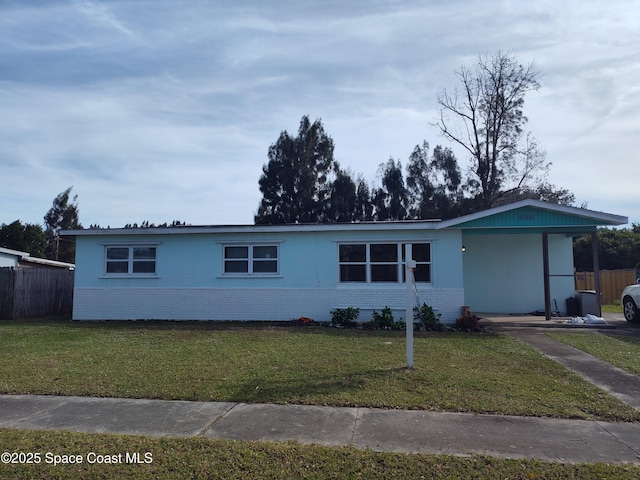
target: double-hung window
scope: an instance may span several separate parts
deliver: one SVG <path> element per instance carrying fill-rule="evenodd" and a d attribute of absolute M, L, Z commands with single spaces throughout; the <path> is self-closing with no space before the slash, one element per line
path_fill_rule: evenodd
<path fill-rule="evenodd" d="M 351 243 L 339 244 L 339 266 L 340 282 L 379 283 L 401 283 L 405 281 L 405 243 L 386 242 L 384 243 Z M 416 262 L 414 273 L 415 282 L 431 283 L 431 243 L 412 243 L 412 257 Z"/>
<path fill-rule="evenodd" d="M 415 282 L 431 283 L 431 245 L 428 243 L 417 243 L 412 245 L 412 258 L 416 263 L 416 267 L 413 272 Z M 402 257 L 403 265 L 404 267 L 405 255 L 405 245 L 402 245 Z M 403 277 L 404 282 L 405 277 Z"/>
<path fill-rule="evenodd" d="M 224 245 L 224 274 L 253 275 L 277 275 L 279 271 L 278 262 L 278 244 L 257 244 L 255 245 Z"/>
<path fill-rule="evenodd" d="M 392 243 L 383 243 L 379 244 L 369 244 L 370 264 L 370 282 L 398 282 L 399 265 L 398 258 L 398 244 Z"/>
<path fill-rule="evenodd" d="M 120 245 L 116 246 L 105 246 L 105 273 L 109 275 L 111 274 L 130 275 L 152 275 L 156 273 L 156 252 L 157 248 L 155 246 L 137 245 L 133 246 Z"/>

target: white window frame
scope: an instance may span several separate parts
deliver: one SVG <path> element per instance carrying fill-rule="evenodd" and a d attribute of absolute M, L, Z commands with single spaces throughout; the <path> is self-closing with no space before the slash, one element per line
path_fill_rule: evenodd
<path fill-rule="evenodd" d="M 222 277 L 276 277 L 280 275 L 280 249 L 279 242 L 240 242 L 238 243 L 226 243 L 222 244 Z M 254 257 L 254 248 L 267 247 L 275 248 L 276 253 L 275 257 Z M 227 271 L 227 262 L 242 261 L 247 262 L 247 271 L 237 272 Z M 247 257 L 226 257 L 227 248 L 247 248 Z M 264 262 L 275 262 L 276 267 L 274 272 L 262 271 L 255 271 L 255 264 Z"/>
<path fill-rule="evenodd" d="M 338 276 L 339 283 L 347 285 L 370 284 L 405 284 L 405 278 L 404 273 L 405 263 L 403 256 L 403 245 L 409 244 L 414 245 L 420 245 L 424 244 L 429 245 L 429 261 L 417 261 L 417 265 L 428 265 L 429 271 L 429 281 L 417 281 L 422 285 L 428 285 L 432 284 L 432 263 L 433 245 L 431 241 L 381 241 L 344 241 L 338 242 Z M 365 245 L 365 262 L 358 262 L 340 261 L 340 247 L 346 245 Z M 396 261 L 372 261 L 371 256 L 371 245 L 387 245 L 394 244 L 397 249 Z M 372 278 L 372 267 L 378 265 L 396 265 L 397 269 L 397 280 L 387 281 L 374 281 Z M 358 280 L 346 281 L 342 280 L 341 267 L 344 265 L 361 265 L 365 267 L 365 281 Z"/>
<path fill-rule="evenodd" d="M 159 243 L 153 243 L 127 244 L 104 244 L 104 277 L 156 277 L 157 275 L 158 247 Z M 127 257 L 120 259 L 109 259 L 108 253 L 110 249 L 127 249 Z M 154 249 L 154 258 L 135 258 L 135 249 Z M 121 263 L 127 263 L 127 272 L 109 272 L 109 264 L 118 262 Z M 134 268 L 136 263 L 145 263 L 149 264 L 153 263 L 153 272 L 134 272 Z"/>

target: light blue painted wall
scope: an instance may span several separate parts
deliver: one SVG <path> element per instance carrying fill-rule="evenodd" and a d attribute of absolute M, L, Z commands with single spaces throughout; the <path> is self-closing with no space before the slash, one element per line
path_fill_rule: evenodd
<path fill-rule="evenodd" d="M 459 314 L 463 301 L 462 278 L 461 231 L 402 230 L 390 231 L 313 231 L 268 233 L 133 235 L 77 236 L 74 306 L 74 320 L 126 319 L 229 320 L 286 320 L 304 315 L 323 321 L 329 321 L 331 309 L 351 306 L 361 308 L 360 320 L 368 322 L 374 309 L 380 310 L 386 305 L 390 306 L 399 319 L 405 317 L 406 287 L 404 283 L 339 283 L 338 246 L 340 242 L 431 242 L 432 284 L 419 284 L 420 302 L 428 303 L 441 313 L 443 321 L 453 322 Z M 279 245 L 280 271 L 277 277 L 231 277 L 223 275 L 223 245 L 236 242 L 274 242 Z M 157 275 L 152 278 L 105 277 L 105 245 L 145 244 L 157 244 L 156 267 Z"/>
<path fill-rule="evenodd" d="M 367 232 L 347 231 L 313 232 L 245 233 L 217 235 L 211 234 L 92 236 L 78 236 L 76 246 L 76 288 L 109 288 L 128 287 L 177 288 L 200 287 L 231 288 L 265 287 L 276 288 L 334 288 L 339 284 L 338 271 L 338 243 L 348 241 L 359 242 L 387 241 L 391 242 L 432 241 L 432 285 L 441 288 L 462 288 L 461 235 L 459 231 L 445 231 L 426 230 L 422 231 L 371 231 Z M 280 249 L 280 274 L 277 278 L 265 277 L 223 277 L 223 244 L 229 242 L 253 242 L 277 242 Z M 156 278 L 108 278 L 104 276 L 104 254 L 105 244 L 157 243 Z"/>
<path fill-rule="evenodd" d="M 544 309 L 544 294 L 542 248 L 542 238 L 540 234 L 504 235 L 477 235 L 466 233 L 462 237 L 467 251 L 463 255 L 465 303 L 477 312 L 514 313 L 526 313 Z M 559 235 L 549 235 L 549 253 L 550 275 L 573 275 L 573 260 L 572 241 L 570 237 Z M 566 309 L 566 298 L 574 295 L 574 281 L 572 277 L 550 277 L 551 300 L 557 299 L 558 306 L 563 313 Z"/>

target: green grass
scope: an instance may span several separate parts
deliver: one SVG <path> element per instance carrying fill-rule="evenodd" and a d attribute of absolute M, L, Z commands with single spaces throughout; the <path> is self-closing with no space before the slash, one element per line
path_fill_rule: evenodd
<path fill-rule="evenodd" d="M 548 335 L 557 340 L 566 343 L 631 373 L 640 376 L 640 337 L 633 337 L 601 334 L 595 333 L 582 333 L 560 334 L 554 333 Z"/>
<path fill-rule="evenodd" d="M 213 401 L 286 403 L 416 409 L 626 421 L 640 421 L 640 413 L 513 338 L 498 335 L 453 333 L 417 334 L 415 338 L 414 369 L 406 370 L 404 333 L 341 330 L 322 327 L 283 327 L 211 323 L 143 322 L 84 323 L 48 320 L 36 322 L 0 322 L 0 392 L 15 394 L 46 394 Z"/>
<path fill-rule="evenodd" d="M 602 313 L 623 313 L 622 305 L 621 305 L 619 301 L 616 302 L 618 303 L 611 305 L 602 305 L 601 307 Z"/>
<path fill-rule="evenodd" d="M 637 479 L 640 475 L 640 465 L 578 464 L 547 463 L 536 460 L 508 460 L 482 456 L 460 457 L 437 455 L 409 455 L 356 450 L 348 447 L 334 448 L 319 446 L 307 446 L 291 443 L 263 443 L 224 441 L 201 438 L 178 439 L 83 433 L 32 431 L 0 429 L 0 444 L 4 452 L 41 452 L 41 463 L 29 465 L 0 464 L 0 478 L 93 479 L 145 479 L 149 478 L 176 479 L 257 479 L 272 478 L 276 479 L 379 478 L 408 479 L 474 479 L 481 478 L 520 479 L 553 478 L 574 479 L 597 478 Z M 88 452 L 104 455 L 120 455 L 126 460 L 126 453 L 139 452 L 143 459 L 145 453 L 151 453 L 150 464 L 88 464 Z M 46 452 L 52 455 L 82 455 L 83 462 L 78 465 L 54 465 L 46 463 Z"/>

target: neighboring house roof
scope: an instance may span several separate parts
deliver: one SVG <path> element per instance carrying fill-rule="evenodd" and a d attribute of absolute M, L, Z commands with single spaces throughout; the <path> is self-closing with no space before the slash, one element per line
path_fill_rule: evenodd
<path fill-rule="evenodd" d="M 0 253 L 8 255 L 17 256 L 15 257 L 21 258 L 25 256 L 29 256 L 29 253 L 6 248 L 2 247 L 0 247 Z"/>
<path fill-rule="evenodd" d="M 70 263 L 62 262 L 46 259 L 39 258 L 30 256 L 29 252 L 24 252 L 10 249 L 2 247 L 0 247 L 0 254 L 4 254 L 12 256 L 15 256 L 19 264 L 34 264 L 34 266 L 38 265 L 50 267 L 64 268 L 71 269 L 75 269 L 75 265 Z"/>
<path fill-rule="evenodd" d="M 21 259 L 21 263 L 25 263 L 34 264 L 34 266 L 38 266 L 38 265 L 50 267 L 65 268 L 71 270 L 75 269 L 75 264 L 70 263 L 51 260 L 28 256 Z"/>

